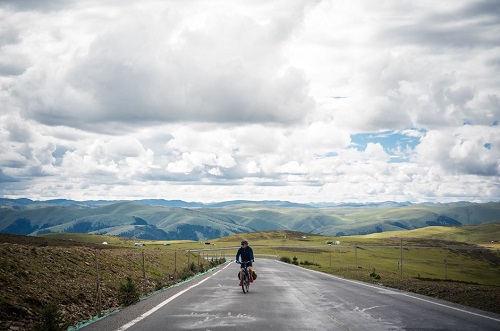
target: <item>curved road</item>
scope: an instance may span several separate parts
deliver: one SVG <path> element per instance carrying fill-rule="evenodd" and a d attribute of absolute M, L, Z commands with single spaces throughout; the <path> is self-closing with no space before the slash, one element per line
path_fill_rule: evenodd
<path fill-rule="evenodd" d="M 215 271 L 180 286 L 168 289 L 148 299 L 81 329 L 87 331 L 99 330 L 122 331 L 179 330 L 294 330 L 486 330 L 500 330 L 500 315 L 482 311 L 415 294 L 336 277 L 272 260 L 260 259 L 254 264 L 258 273 L 258 279 L 251 285 L 249 294 L 243 294 L 237 278 L 238 265 L 231 263 Z"/>

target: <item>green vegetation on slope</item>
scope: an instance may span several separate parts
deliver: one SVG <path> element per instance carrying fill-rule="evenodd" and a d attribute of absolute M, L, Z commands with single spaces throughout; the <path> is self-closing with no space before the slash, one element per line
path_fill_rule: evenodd
<path fill-rule="evenodd" d="M 467 243 L 481 244 L 485 244 L 489 245 L 493 242 L 500 240 L 500 222 L 473 226 L 449 227 L 436 226 L 408 231 L 396 231 L 388 233 L 380 233 L 367 235 L 366 238 L 387 238 L 391 237 L 408 238 L 422 238 L 443 240 Z"/>
<path fill-rule="evenodd" d="M 430 226 L 442 226 L 475 225 L 500 222 L 500 202 L 480 204 L 470 203 L 440 205 L 378 206 L 342 206 L 318 208 L 292 205 L 288 206 L 253 203 L 236 204 L 217 207 L 184 208 L 146 205 L 138 202 L 121 202 L 98 206 L 64 205 L 64 207 L 46 206 L 14 207 L 7 205 L 0 206 L 0 231 L 13 234 L 36 235 L 61 232 L 76 233 L 88 233 L 156 240 L 202 240 L 225 237 L 233 234 L 274 230 L 285 230 L 333 236 L 362 235 L 374 233 L 422 228 Z"/>

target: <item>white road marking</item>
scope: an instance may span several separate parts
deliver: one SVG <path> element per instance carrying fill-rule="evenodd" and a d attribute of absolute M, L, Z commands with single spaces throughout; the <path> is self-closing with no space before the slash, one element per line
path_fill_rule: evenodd
<path fill-rule="evenodd" d="M 117 329 L 114 331 L 123 331 L 131 327 L 140 321 L 144 319 L 167 304 L 188 291 L 193 288 L 201 284 L 207 280 L 218 274 L 220 272 L 232 264 L 228 264 L 227 266 L 216 272 L 212 275 L 191 286 L 184 290 L 176 294 L 162 302 L 148 311 Z"/>
<path fill-rule="evenodd" d="M 429 303 L 458 311 L 469 314 L 488 319 L 498 322 L 500 322 L 500 319 L 476 313 L 462 309 L 439 303 L 429 300 L 410 295 L 410 294 L 398 292 L 387 289 L 382 289 L 379 287 L 372 285 L 352 280 L 343 278 L 333 275 L 310 269 L 302 268 L 304 270 L 317 273 L 347 282 L 353 283 L 367 287 L 379 290 L 383 290 L 389 294 L 401 295 L 404 296 Z M 277 262 L 284 263 L 284 262 L 277 261 Z"/>

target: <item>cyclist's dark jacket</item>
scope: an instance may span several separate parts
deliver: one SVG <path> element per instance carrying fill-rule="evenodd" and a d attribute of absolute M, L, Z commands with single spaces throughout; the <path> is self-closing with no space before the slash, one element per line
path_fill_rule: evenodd
<path fill-rule="evenodd" d="M 236 257 L 236 261 L 239 261 L 239 257 L 241 256 L 241 262 L 249 261 L 253 261 L 254 260 L 254 256 L 252 248 L 249 246 L 245 247 L 247 248 L 240 247 L 237 252 Z"/>

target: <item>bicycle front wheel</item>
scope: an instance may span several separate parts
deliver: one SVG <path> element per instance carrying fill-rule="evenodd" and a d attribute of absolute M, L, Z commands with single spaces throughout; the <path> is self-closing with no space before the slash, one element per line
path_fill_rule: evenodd
<path fill-rule="evenodd" d="M 242 283 L 242 287 L 243 293 L 247 293 L 249 290 L 249 281 L 248 276 L 245 276 L 243 281 Z"/>

